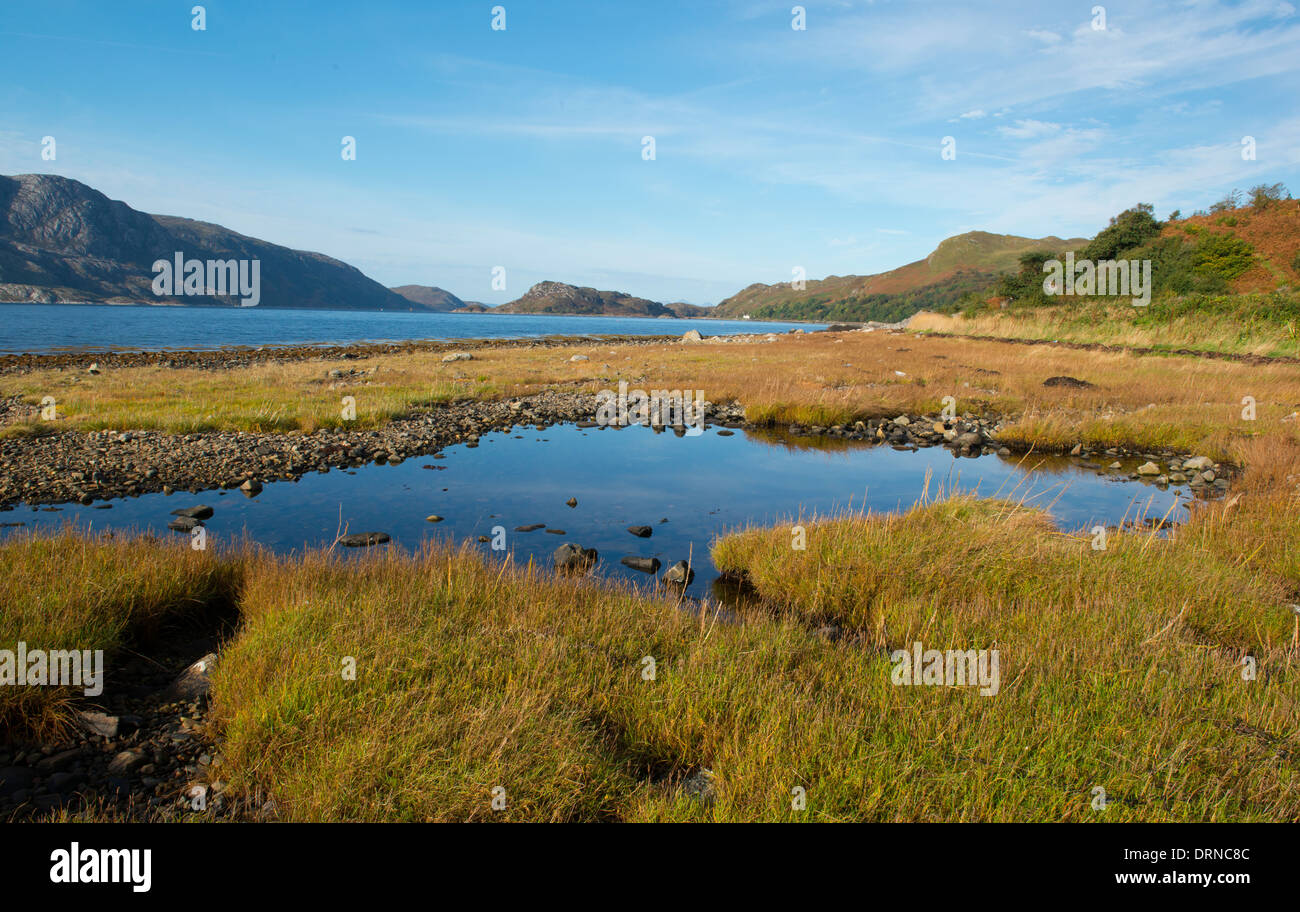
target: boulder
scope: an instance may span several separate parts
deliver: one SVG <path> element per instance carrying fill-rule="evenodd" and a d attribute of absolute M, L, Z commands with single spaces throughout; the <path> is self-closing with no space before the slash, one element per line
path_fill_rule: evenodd
<path fill-rule="evenodd" d="M 187 667 L 169 686 L 164 694 L 166 700 L 173 701 L 183 700 L 191 701 L 207 693 L 211 685 L 210 676 L 218 658 L 214 653 L 209 653 Z"/>
<path fill-rule="evenodd" d="M 1153 462 L 1149 461 L 1138 467 L 1137 472 L 1138 475 L 1152 477 L 1161 475 L 1161 468 Z"/>
<path fill-rule="evenodd" d="M 111 739 L 117 737 L 119 726 L 119 717 L 95 711 L 84 711 L 79 713 L 77 720 L 78 725 L 88 734 L 101 736 L 107 739 Z"/>
<path fill-rule="evenodd" d="M 598 561 L 598 553 L 596 549 L 585 548 L 575 543 L 567 542 L 556 549 L 553 556 L 555 564 L 557 570 L 569 573 L 582 573 L 590 569 Z"/>
<path fill-rule="evenodd" d="M 637 556 L 624 556 L 620 562 L 624 565 L 635 570 L 646 573 L 651 574 L 657 573 L 661 565 L 659 558 L 649 558 Z"/>
<path fill-rule="evenodd" d="M 172 511 L 172 515 L 200 520 L 211 518 L 215 512 L 210 506 L 204 505 L 196 506 Z"/>
<path fill-rule="evenodd" d="M 702 337 L 699 331 L 693 329 L 686 332 L 681 338 L 680 342 L 690 344 L 702 342 Z"/>
<path fill-rule="evenodd" d="M 116 754 L 108 766 L 107 771 L 112 776 L 126 776 L 147 760 L 144 750 L 136 749 L 122 751 Z"/>
<path fill-rule="evenodd" d="M 76 748 L 71 748 L 41 759 L 35 765 L 37 773 L 44 776 L 59 771 L 65 770 L 81 757 L 81 751 Z"/>
<path fill-rule="evenodd" d="M 337 543 L 349 547 L 367 547 L 389 542 L 391 538 L 387 533 L 377 532 L 365 532 L 348 534 L 338 537 Z"/>
<path fill-rule="evenodd" d="M 689 797 L 708 805 L 713 803 L 716 793 L 715 786 L 716 776 L 709 768 L 701 767 L 684 780 L 682 784 L 683 792 Z"/>
<path fill-rule="evenodd" d="M 627 527 L 627 531 L 635 536 L 645 538 L 651 537 L 653 530 L 651 526 L 645 525 L 636 525 Z"/>
<path fill-rule="evenodd" d="M 685 560 L 679 560 L 668 569 L 662 578 L 663 582 L 672 585 L 683 586 L 689 586 L 695 576 L 694 571 Z"/>

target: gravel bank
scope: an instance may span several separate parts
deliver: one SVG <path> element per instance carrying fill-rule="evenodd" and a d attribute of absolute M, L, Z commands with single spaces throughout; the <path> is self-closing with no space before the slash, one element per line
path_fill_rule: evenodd
<path fill-rule="evenodd" d="M 595 395 L 548 391 L 533 396 L 497 401 L 468 400 L 416 414 L 369 431 L 323 430 L 308 434 L 222 432 L 182 435 L 137 431 L 68 432 L 0 440 L 0 510 L 19 504 L 85 503 L 157 492 L 250 488 L 274 481 L 296 479 L 306 474 L 431 455 L 448 446 L 475 443 L 482 434 L 525 426 L 543 428 L 560 423 L 592 424 L 599 406 Z M 876 442 L 902 449 L 944 446 L 963 456 L 1013 452 L 996 441 L 1000 423 L 995 419 L 916 416 L 877 419 L 829 427 L 791 425 L 783 430 L 793 436 L 826 437 Z M 1196 472 L 1183 472 L 1182 466 L 1192 455 L 1167 451 L 1148 453 L 1113 448 L 1095 453 L 1078 448 L 1073 454 L 1085 468 L 1103 468 L 1089 459 L 1146 458 L 1160 470 L 1133 474 L 1158 483 L 1181 482 L 1226 487 L 1226 467 L 1209 464 Z M 710 404 L 706 412 L 709 423 L 726 428 L 750 428 L 740 404 Z"/>

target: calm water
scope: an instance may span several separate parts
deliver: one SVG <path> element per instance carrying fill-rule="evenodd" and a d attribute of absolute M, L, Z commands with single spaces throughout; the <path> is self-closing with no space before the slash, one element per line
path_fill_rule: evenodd
<path fill-rule="evenodd" d="M 637 580 L 648 578 L 619 564 L 622 555 L 658 557 L 665 566 L 691 556 L 698 575 L 690 593 L 704 595 L 718 575 L 707 554 L 712 538 L 730 529 L 866 506 L 877 511 L 905 509 L 918 500 L 930 472 L 932 486 L 1010 497 L 1050 509 L 1063 529 L 1084 529 L 1145 515 L 1185 519 L 1189 492 L 1101 477 L 1058 457 L 1033 472 L 996 456 L 956 459 L 942 447 L 909 452 L 835 442 L 837 449 L 817 449 L 741 432 L 721 437 L 716 428 L 691 439 L 636 426 L 618 431 L 559 426 L 543 431 L 485 434 L 477 448 L 459 446 L 443 450 L 444 458 L 416 457 L 397 465 L 372 465 L 348 472 L 313 473 L 296 482 L 271 483 L 252 500 L 235 491 L 146 496 L 112 501 L 112 510 L 67 504 L 58 512 L 33 512 L 28 506 L 0 514 L 0 522 L 55 528 L 69 520 L 96 528 L 149 529 L 162 536 L 183 536 L 165 529 L 172 510 L 204 503 L 216 510 L 205 524 L 211 547 L 244 535 L 284 553 L 332 543 L 339 531 L 389 533 L 399 547 L 414 548 L 424 538 L 475 539 L 501 525 L 516 559 L 536 558 L 549 564 L 553 551 L 566 540 L 600 550 L 599 573 Z M 537 523 L 564 530 L 565 535 L 514 532 L 515 527 Z M 640 539 L 626 531 L 628 525 L 651 525 L 653 537 Z M 426 522 L 429 513 L 446 517 L 440 524 Z M 474 545 L 490 555 L 490 544 Z"/>
<path fill-rule="evenodd" d="M 679 335 L 693 328 L 706 335 L 786 331 L 797 326 L 811 331 L 821 325 L 717 320 L 692 320 L 534 315 L 456 314 L 250 308 L 0 304 L 0 353 L 35 352 L 57 350 L 111 350 L 210 349 L 231 346 L 268 346 L 292 344 L 338 344 L 362 341 L 396 341 L 420 339 L 513 338 L 553 335 Z"/>

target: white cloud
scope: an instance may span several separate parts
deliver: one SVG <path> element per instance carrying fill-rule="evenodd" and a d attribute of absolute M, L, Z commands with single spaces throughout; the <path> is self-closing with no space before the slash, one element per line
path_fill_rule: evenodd
<path fill-rule="evenodd" d="M 1047 122 L 1031 119 L 1016 120 L 1015 126 L 1003 126 L 998 128 L 998 132 L 1005 137 L 1016 139 L 1030 139 L 1059 134 L 1062 129 L 1062 125 L 1058 123 Z"/>

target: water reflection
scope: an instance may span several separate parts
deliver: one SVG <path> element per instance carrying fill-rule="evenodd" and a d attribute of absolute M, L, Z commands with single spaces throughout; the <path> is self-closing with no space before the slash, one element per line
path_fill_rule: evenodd
<path fill-rule="evenodd" d="M 476 448 L 455 445 L 435 457 L 414 457 L 398 465 L 372 465 L 353 470 L 309 474 L 298 481 L 268 484 L 255 499 L 219 489 L 199 494 L 149 495 L 90 506 L 67 504 L 47 513 L 23 508 L 2 515 L 5 522 L 22 522 L 21 528 L 56 528 L 70 519 L 87 527 L 147 531 L 165 537 L 172 510 L 206 503 L 216 511 L 204 524 L 210 542 L 231 541 L 245 536 L 283 554 L 330 544 L 342 532 L 385 532 L 397 547 L 414 548 L 425 538 L 469 542 L 493 557 L 492 542 L 503 541 L 516 560 L 550 564 L 554 550 L 566 541 L 600 551 L 597 573 L 645 584 L 647 576 L 620 563 L 622 557 L 658 558 L 664 568 L 690 558 L 697 573 L 688 593 L 698 597 L 725 586 L 708 556 L 711 540 L 731 530 L 853 510 L 893 511 L 910 508 L 926 489 L 960 490 L 1014 499 L 1050 510 L 1062 528 L 1073 530 L 1162 516 L 1183 520 L 1182 505 L 1193 500 L 1187 487 L 1127 483 L 1119 475 L 1082 467 L 1079 460 L 1055 456 L 957 458 L 941 446 L 908 452 L 859 441 L 713 428 L 697 438 L 632 426 L 619 432 L 569 425 L 484 435 Z M 650 526 L 649 538 L 628 532 L 628 526 Z"/>

